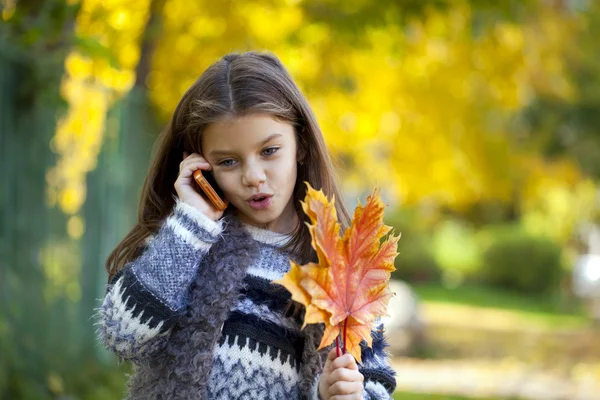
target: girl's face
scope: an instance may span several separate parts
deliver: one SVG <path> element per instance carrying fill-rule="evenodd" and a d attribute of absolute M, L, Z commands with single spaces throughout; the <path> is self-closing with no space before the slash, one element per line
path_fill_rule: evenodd
<path fill-rule="evenodd" d="M 283 233 L 291 233 L 298 222 L 298 217 L 293 204 L 293 193 L 297 176 L 297 147 L 295 130 L 292 125 L 277 120 L 266 114 L 254 114 L 246 116 L 220 120 L 207 126 L 202 135 L 202 154 L 212 166 L 214 179 L 223 192 L 226 199 L 236 207 L 239 212 L 239 217 L 242 221 L 261 228 Z"/>

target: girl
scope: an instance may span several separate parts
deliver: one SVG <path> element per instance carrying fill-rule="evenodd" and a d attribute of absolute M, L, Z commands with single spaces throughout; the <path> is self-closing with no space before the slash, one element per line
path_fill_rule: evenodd
<path fill-rule="evenodd" d="M 288 271 L 291 259 L 302 264 L 317 260 L 300 202 L 305 197 L 306 181 L 329 196 L 342 200 L 320 129 L 308 104 L 279 59 L 269 54 L 250 52 L 241 54 L 229 54 L 210 66 L 183 96 L 166 130 L 160 135 L 157 151 L 145 183 L 140 204 L 139 222 L 106 260 L 110 283 L 99 313 L 99 335 L 105 346 L 121 358 L 134 362 L 134 371 L 128 382 L 128 399 L 389 399 L 395 387 L 394 373 L 387 363 L 381 327 L 373 333 L 373 349 L 364 347 L 360 366 L 349 353 L 336 358 L 335 350 L 317 352 L 324 328 L 318 323 L 301 330 L 304 311 L 282 286 L 270 283 Z M 199 169 L 210 171 L 229 206 L 223 213 L 217 210 L 198 190 L 192 173 Z M 348 226 L 350 217 L 341 200 L 335 203 L 343 228 Z"/>

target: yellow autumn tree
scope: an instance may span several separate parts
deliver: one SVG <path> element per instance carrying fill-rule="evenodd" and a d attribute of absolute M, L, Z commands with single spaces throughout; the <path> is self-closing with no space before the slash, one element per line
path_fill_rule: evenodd
<path fill-rule="evenodd" d="M 516 20 L 501 19 L 473 29 L 476 9 L 472 2 L 460 1 L 445 9 L 425 9 L 421 15 L 408 18 L 402 25 L 385 17 L 380 24 L 362 27 L 360 44 L 340 32 L 326 17 L 316 18 L 301 1 L 252 0 L 223 2 L 170 0 L 164 6 L 162 31 L 158 38 L 148 85 L 156 110 L 166 121 L 186 88 L 213 62 L 228 51 L 271 50 L 281 58 L 313 105 L 334 156 L 339 160 L 347 192 L 352 199 L 378 181 L 387 200 L 396 204 L 417 204 L 424 201 L 460 209 L 479 201 L 493 200 L 510 201 L 523 184 L 523 175 L 535 179 L 529 168 L 538 155 L 521 149 L 511 138 L 510 120 L 540 92 L 567 99 L 573 91 L 565 74 L 562 55 L 577 27 L 577 15 L 541 5 L 534 15 Z M 150 2 L 135 2 L 86 0 L 77 23 L 77 32 L 84 37 L 92 37 L 108 48 L 118 62 L 115 68 L 106 57 L 93 57 L 75 52 L 66 60 L 68 73 L 63 89 L 71 107 L 69 113 L 59 126 L 52 146 L 63 156 L 57 167 L 48 174 L 51 204 L 58 200 L 64 210 L 75 215 L 85 198 L 84 176 L 93 167 L 104 133 L 103 116 L 113 100 L 125 93 L 133 82 L 133 68 L 139 56 L 139 40 Z"/>

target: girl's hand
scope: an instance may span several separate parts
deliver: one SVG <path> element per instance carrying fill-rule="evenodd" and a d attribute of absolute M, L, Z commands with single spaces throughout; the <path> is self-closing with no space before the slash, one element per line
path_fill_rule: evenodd
<path fill-rule="evenodd" d="M 327 360 L 319 381 L 319 395 L 321 400 L 334 400 L 338 399 L 351 400 L 358 400 L 362 399 L 364 377 L 359 371 L 354 357 L 348 353 L 339 357 L 336 356 L 336 349 L 334 348 L 329 352 Z"/>
<path fill-rule="evenodd" d="M 198 186 L 193 176 L 194 172 L 199 169 L 208 171 L 212 170 L 212 166 L 208 163 L 206 159 L 197 153 L 188 154 L 184 151 L 183 156 L 183 160 L 180 164 L 180 169 L 178 177 L 174 185 L 175 189 L 180 200 L 191 206 L 196 208 L 215 221 L 222 217 L 223 212 L 216 209 L 209 200 L 203 197 L 199 192 Z"/>

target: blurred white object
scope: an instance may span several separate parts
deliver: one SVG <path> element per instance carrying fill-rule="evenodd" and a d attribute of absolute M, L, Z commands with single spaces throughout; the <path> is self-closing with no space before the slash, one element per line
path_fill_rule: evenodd
<path fill-rule="evenodd" d="M 589 315 L 596 321 L 600 321 L 600 255 L 594 254 L 587 254 L 579 257 L 576 263 L 573 273 L 573 288 L 576 295 L 582 298 L 586 301 Z"/>
<path fill-rule="evenodd" d="M 587 298 L 600 298 L 600 255 L 592 254 L 587 254 L 579 257 L 576 263 L 573 273 L 573 279 L 574 291 L 577 296 Z"/>
<path fill-rule="evenodd" d="M 390 299 L 387 310 L 388 316 L 380 319 L 384 323 L 386 334 L 389 340 L 391 352 L 395 354 L 406 354 L 423 341 L 424 329 L 424 323 L 419 308 L 419 302 L 417 297 L 409 285 L 404 282 L 396 280 L 390 280 L 390 290 L 396 294 Z"/>

